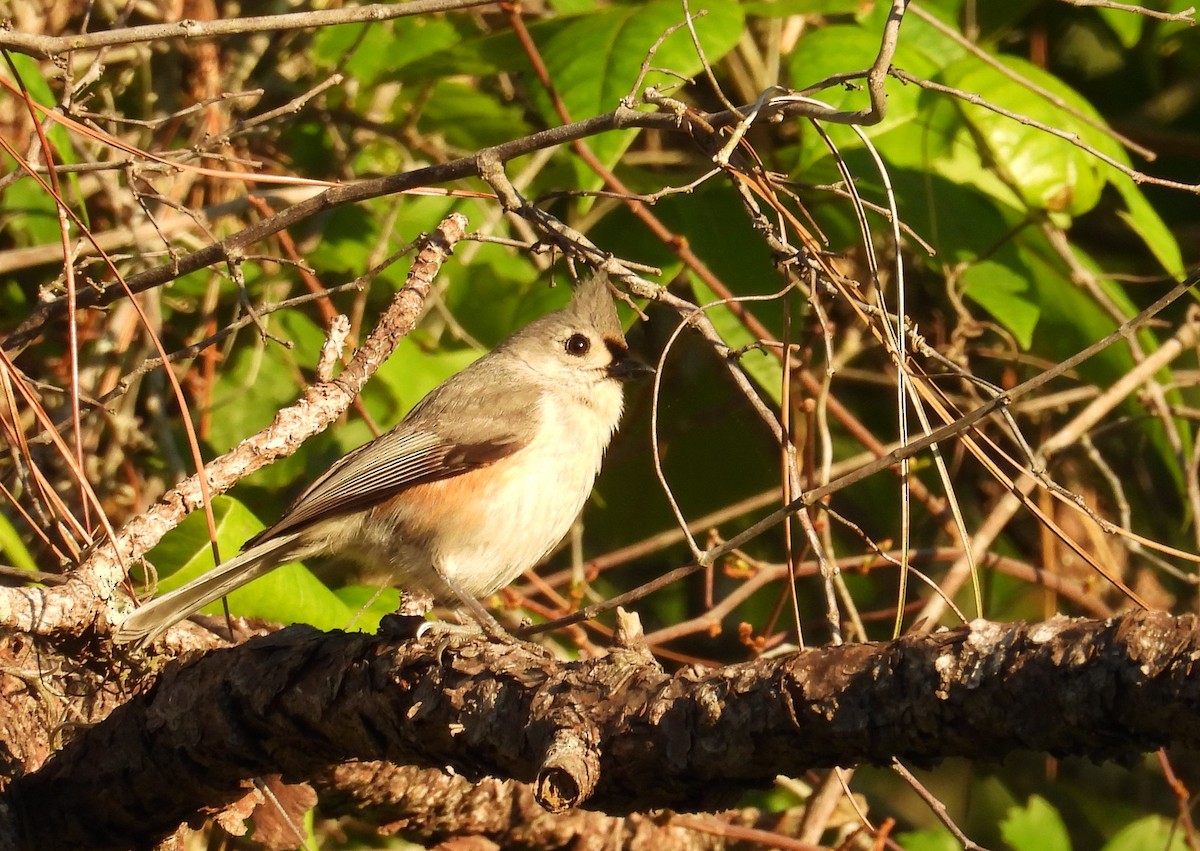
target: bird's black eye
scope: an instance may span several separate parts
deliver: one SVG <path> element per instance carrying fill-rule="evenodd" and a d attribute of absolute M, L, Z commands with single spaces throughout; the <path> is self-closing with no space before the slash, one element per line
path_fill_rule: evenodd
<path fill-rule="evenodd" d="M 564 350 L 569 354 L 573 356 L 580 357 L 587 354 L 592 344 L 586 335 L 577 333 L 570 336 L 564 343 Z"/>

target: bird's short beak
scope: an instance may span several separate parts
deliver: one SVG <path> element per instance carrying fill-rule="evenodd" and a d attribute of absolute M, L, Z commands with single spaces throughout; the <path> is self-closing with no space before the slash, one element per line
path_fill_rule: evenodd
<path fill-rule="evenodd" d="M 608 368 L 608 376 L 622 380 L 628 380 L 645 377 L 656 373 L 654 368 L 634 358 L 625 356 L 615 360 Z"/>

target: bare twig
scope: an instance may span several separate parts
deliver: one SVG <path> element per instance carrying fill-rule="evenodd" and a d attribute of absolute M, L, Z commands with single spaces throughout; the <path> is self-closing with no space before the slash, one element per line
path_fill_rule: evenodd
<path fill-rule="evenodd" d="M 892 769 L 902 778 L 925 803 L 946 828 L 953 834 L 965 851 L 987 851 L 983 847 L 971 840 L 953 820 L 949 815 L 945 805 L 940 799 L 926 788 L 903 764 L 900 760 L 894 759 L 891 765 Z"/>
<path fill-rule="evenodd" d="M 1059 0 L 1069 5 L 1079 7 L 1094 7 L 1129 12 L 1143 16 L 1161 20 L 1185 23 L 1189 25 L 1195 25 L 1195 8 L 1191 7 L 1175 13 L 1152 9 L 1139 5 L 1122 3 L 1111 0 Z"/>
<path fill-rule="evenodd" d="M 290 30 L 359 22 L 375 22 L 409 16 L 449 11 L 493 4 L 497 0 L 413 0 L 402 4 L 377 4 L 339 9 L 272 15 L 197 20 L 187 19 L 172 23 L 140 26 L 66 36 L 46 36 L 5 30 L 0 32 L 0 48 L 45 59 L 72 52 L 95 50 L 116 45 L 158 41 L 166 39 L 199 39 L 227 35 Z"/>

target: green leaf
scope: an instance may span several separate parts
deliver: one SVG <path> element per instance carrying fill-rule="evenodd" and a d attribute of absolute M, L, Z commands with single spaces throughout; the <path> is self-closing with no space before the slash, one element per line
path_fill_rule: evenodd
<path fill-rule="evenodd" d="M 737 194 L 726 184 L 708 183 L 691 195 L 664 198 L 655 208 L 658 217 L 673 232 L 681 235 L 715 275 L 729 286 L 735 296 L 769 295 L 783 288 L 783 282 L 772 264 L 770 254 L 741 210 Z M 635 224 L 625 211 L 621 211 L 600 224 L 594 232 L 601 244 L 621 244 L 628 255 L 664 268 L 663 280 L 668 280 L 681 267 L 678 256 Z M 741 365 L 772 399 L 780 400 L 782 376 L 778 359 L 771 354 L 751 351 L 741 361 Z M 730 346 L 736 348 L 758 342 L 728 307 L 716 307 L 708 312 L 708 317 Z M 781 334 L 783 313 L 780 301 L 744 302 L 742 306 L 759 320 L 777 340 Z M 700 303 L 715 300 L 714 294 L 693 278 Z"/>
<path fill-rule="evenodd" d="M 461 36 L 454 22 L 446 18 L 423 15 L 395 19 L 392 23 L 390 41 L 383 47 L 382 58 L 387 67 L 386 77 L 394 77 L 398 71 L 419 60 L 446 50 L 460 42 Z M 368 47 L 365 43 L 359 52 L 364 52 Z"/>
<path fill-rule="evenodd" d="M 343 67 L 347 73 L 369 87 L 395 74 L 400 69 L 423 58 L 437 54 L 457 44 L 460 35 L 447 19 L 427 16 L 413 16 L 384 23 L 347 25 L 322 28 L 315 34 L 310 55 L 324 68 Z"/>
<path fill-rule="evenodd" d="M 1044 799 L 1034 794 L 1024 808 L 1018 807 L 1011 808 L 999 827 L 1004 840 L 1014 851 L 1071 851 L 1071 842 L 1065 826 L 1059 813 Z"/>
<path fill-rule="evenodd" d="M 1102 851 L 1187 851 L 1186 833 L 1177 825 L 1162 816 L 1152 815 L 1140 819 L 1124 827 L 1104 845 Z"/>
<path fill-rule="evenodd" d="M 597 0 L 548 0 L 548 4 L 557 14 L 562 16 L 579 14 L 594 10 L 597 6 Z"/>
<path fill-rule="evenodd" d="M 1121 46 L 1127 50 L 1134 47 L 1141 37 L 1146 19 L 1141 15 L 1131 13 L 1125 10 L 1098 8 L 1097 12 L 1120 42 Z"/>
<path fill-rule="evenodd" d="M 531 28 L 552 81 L 572 118 L 577 120 L 613 110 L 631 93 L 650 48 L 662 34 L 683 21 L 682 7 L 674 0 L 617 6 L 571 19 L 553 21 Z M 743 11 L 733 0 L 710 0 L 704 4 L 706 14 L 695 21 L 695 28 L 709 63 L 715 63 L 737 44 L 744 26 Z M 651 64 L 687 77 L 701 71 L 701 63 L 686 29 L 678 29 L 661 44 Z M 592 150 L 604 164 L 612 166 L 632 142 L 637 130 L 604 134 L 587 141 Z M 678 85 L 678 78 L 653 70 L 642 83 L 672 89 Z M 550 124 L 562 123 L 549 101 L 539 87 L 535 93 L 545 119 Z M 580 183 L 591 187 L 600 179 L 580 164 Z"/>
<path fill-rule="evenodd" d="M 1029 282 L 1018 270 L 1008 263 L 986 260 L 970 266 L 964 270 L 961 278 L 965 285 L 964 293 L 981 306 L 1015 336 L 1022 348 L 1028 349 L 1031 345 L 1034 331 L 1041 313 L 1039 304 L 1035 296 L 1031 298 Z"/>
<path fill-rule="evenodd" d="M 560 285 L 552 288 L 533 271 L 525 259 L 495 246 L 482 245 L 469 264 L 463 268 L 445 294 L 446 305 L 469 335 L 489 349 L 517 329 L 536 318 L 564 306 L 569 299 L 562 276 L 555 276 Z"/>
<path fill-rule="evenodd" d="M 34 571 L 38 569 L 37 565 L 17 530 L 5 513 L 0 512 L 0 551 L 12 566 L 25 570 Z"/>
<path fill-rule="evenodd" d="M 377 630 L 380 621 L 383 617 L 396 611 L 400 602 L 400 592 L 397 588 L 368 585 L 349 585 L 335 590 L 334 593 L 352 614 L 351 618 L 346 624 L 344 628 L 369 632 Z"/>
<path fill-rule="evenodd" d="M 907 851 L 960 851 L 962 846 L 954 836 L 944 828 L 938 827 L 923 830 L 901 833 L 896 836 L 899 847 Z"/>
<path fill-rule="evenodd" d="M 55 106 L 57 100 L 48 84 L 44 78 L 38 61 L 26 55 L 15 53 L 10 53 L 9 58 L 22 86 L 26 89 L 34 100 L 44 106 L 51 107 Z M 0 68 L 0 73 L 7 79 L 12 79 L 12 69 L 5 62 Z"/>
<path fill-rule="evenodd" d="M 279 338 L 294 343 L 294 348 L 287 349 L 273 341 L 263 341 L 252 328 L 244 330 L 231 360 L 220 373 L 213 389 L 209 441 L 215 451 L 223 452 L 270 424 L 279 409 L 293 403 L 300 393 L 301 379 L 300 368 L 310 369 L 314 366 L 325 334 L 313 321 L 299 311 L 280 311 L 265 319 L 271 332 Z"/>
<path fill-rule="evenodd" d="M 926 97 L 922 90 L 889 77 L 885 82 L 887 113 L 878 124 L 860 128 L 875 144 L 890 164 L 908 163 L 915 157 L 932 159 L 949 154 L 950 142 L 961 123 L 955 114 L 953 128 L 941 128 L 952 111 L 939 108 L 939 101 Z M 802 88 L 849 70 L 863 71 L 874 62 L 879 50 L 883 22 L 874 15 L 863 24 L 851 23 L 822 27 L 803 37 L 787 59 L 792 86 Z M 922 77 L 934 77 L 963 51 L 926 23 L 911 16 L 906 21 L 893 64 Z M 862 80 L 816 92 L 813 97 L 839 110 L 865 110 L 871 105 Z M 813 164 L 830 157 L 824 140 L 800 121 L 802 150 L 797 169 L 807 183 L 811 178 L 808 172 Z M 834 144 L 845 154 L 863 146 L 858 133 L 850 127 L 830 123 L 822 126 Z"/>
<path fill-rule="evenodd" d="M 241 616 L 258 617 L 281 623 L 305 622 L 322 629 L 343 628 L 356 613 L 323 585 L 312 573 L 299 564 L 289 564 L 277 568 L 266 575 L 229 595 L 230 612 Z M 214 566 L 204 511 L 196 511 L 191 514 L 150 552 L 148 558 L 158 571 L 160 593 L 174 589 L 201 575 Z M 226 560 L 236 554 L 244 542 L 264 528 L 262 522 L 242 503 L 230 496 L 217 496 L 212 502 L 221 557 Z M 201 610 L 206 613 L 217 614 L 223 610 L 219 600 Z"/>
<path fill-rule="evenodd" d="M 788 57 L 792 85 L 797 88 L 805 88 L 836 74 L 869 68 L 879 51 L 880 41 L 879 36 L 853 23 L 823 27 L 807 34 L 801 39 Z M 866 94 L 856 86 L 841 86 L 821 91 L 812 96 L 838 108 L 857 108 L 867 106 Z"/>
<path fill-rule="evenodd" d="M 443 80 L 435 84 L 433 92 L 421 112 L 418 125 L 425 133 L 441 135 L 451 145 L 468 150 L 475 150 L 526 135 L 533 130 L 524 119 L 518 107 L 500 102 L 497 98 L 482 91 L 475 85 Z"/>
<path fill-rule="evenodd" d="M 973 17 L 979 29 L 981 42 L 994 42 L 1009 35 L 1013 29 L 1023 25 L 1023 20 L 1032 10 L 1040 5 L 1041 0 L 1009 0 L 1009 2 L 979 4 Z"/>
<path fill-rule="evenodd" d="M 1110 79 L 1127 67 L 1129 54 L 1120 44 L 1112 31 L 1097 18 L 1085 18 L 1079 17 L 1065 26 L 1056 40 L 1055 55 L 1055 66 L 1064 77 L 1089 80 Z"/>
<path fill-rule="evenodd" d="M 933 244 L 937 254 L 922 261 L 939 276 L 947 268 L 959 268 L 958 287 L 1012 333 L 1024 348 L 1030 347 L 1042 310 L 1038 294 L 1031 286 L 1037 276 L 1061 276 L 1021 243 L 1019 200 L 980 163 L 974 151 L 960 147 L 951 158 L 935 157 L 927 161 L 920 154 L 919 127 L 915 124 L 883 138 L 879 144 L 888 154 L 909 147 L 900 156 L 911 161 L 909 166 L 889 170 L 904 222 Z M 864 152 L 852 152 L 845 157 L 854 174 L 868 175 L 872 165 Z M 859 183 L 859 190 L 870 199 L 884 197 L 873 174 Z M 998 236 L 1009 235 L 997 243 Z"/>
<path fill-rule="evenodd" d="M 198 575 L 212 565 L 209 537 L 203 511 L 194 511 L 175 529 L 168 533 L 150 553 L 150 559 L 158 574 L 160 591 L 173 590 Z M 213 499 L 213 510 L 217 534 L 217 542 L 223 559 L 229 558 L 238 552 L 245 541 L 266 527 L 239 501 L 229 496 L 221 495 Z M 202 564 L 207 558 L 207 566 Z"/>
<path fill-rule="evenodd" d="M 30 298 L 22 288 L 21 283 L 11 278 L 0 282 L 0 304 L 4 304 L 4 311 L 0 313 L 0 327 L 7 328 L 15 324 L 25 316 L 30 307 Z"/>
<path fill-rule="evenodd" d="M 892 65 L 921 77 L 932 78 L 948 65 L 968 55 L 965 48 L 928 22 L 914 15 L 907 15 L 903 22 Z M 921 8 L 954 30 L 958 30 L 961 14 L 962 0 L 926 0 Z M 877 52 L 892 8 L 889 3 L 876 3 L 866 6 L 872 11 L 860 20 L 861 27 L 873 34 Z M 896 92 L 915 88 L 890 80 L 889 97 L 889 111 Z M 873 63 L 873 56 L 867 67 Z M 914 100 L 918 92 L 913 92 Z"/>
<path fill-rule="evenodd" d="M 404 410 L 409 409 L 433 388 L 477 359 L 483 353 L 472 349 L 444 350 L 428 350 L 423 348 L 409 336 L 400 341 L 392 355 L 377 371 L 375 379 L 388 388 Z"/>
<path fill-rule="evenodd" d="M 596 7 L 590 4 L 587 11 L 574 17 L 560 17 L 529 25 L 529 30 L 557 93 L 574 121 L 614 110 L 632 91 L 649 50 L 664 32 L 684 21 L 682 9 L 675 0 Z M 402 78 L 423 82 L 449 76 L 513 74 L 524 79 L 543 121 L 551 126 L 563 123 L 548 94 L 544 90 L 514 32 L 462 39 L 457 45 L 414 62 L 404 68 Z M 735 0 L 711 0 L 704 4 L 705 15 L 694 21 L 697 34 L 709 63 L 715 63 L 737 44 L 744 28 L 744 13 Z M 675 73 L 652 71 L 642 83 L 672 90 L 679 85 L 679 75 L 686 77 L 701 71 L 701 64 L 686 28 L 673 32 L 660 46 L 651 64 Z M 608 133 L 588 140 L 589 148 L 608 166 L 614 165 L 636 136 L 637 130 Z M 562 179 L 582 188 L 595 188 L 601 179 L 582 163 L 572 160 L 573 177 Z"/>
<path fill-rule="evenodd" d="M 757 2 L 743 2 L 742 7 L 745 14 L 766 17 L 789 17 L 793 15 L 834 15 L 857 14 L 863 6 L 855 0 L 757 0 Z"/>
<path fill-rule="evenodd" d="M 21 82 L 34 100 L 45 107 L 53 108 L 58 104 L 58 99 L 44 77 L 42 70 L 37 60 L 21 54 L 9 53 L 9 57 L 19 76 Z M 70 135 L 66 128 L 56 122 L 49 122 L 46 126 L 46 133 L 55 150 L 56 159 L 63 164 L 69 164 L 77 162 Z M 10 77 L 11 70 L 6 63 L 0 66 L 5 77 Z M 18 102 L 17 108 L 24 110 L 29 109 L 22 103 Z M 44 120 L 44 116 L 39 116 L 39 120 Z"/>
<path fill-rule="evenodd" d="M 321 234 L 321 239 L 307 258 L 321 273 L 327 274 L 332 272 L 344 275 L 350 280 L 367 270 L 378 225 L 366 211 L 359 207 L 347 207 L 334 211 L 326 222 Z"/>
<path fill-rule="evenodd" d="M 787 57 L 793 87 L 804 88 L 831 76 L 852 71 L 864 71 L 873 65 L 879 52 L 888 6 L 875 5 L 875 14 L 861 21 L 824 26 L 805 35 Z M 930 77 L 964 54 L 964 50 L 928 24 L 912 15 L 904 21 L 902 35 L 892 63 L 918 76 Z M 866 108 L 870 103 L 860 78 L 848 86 L 841 86 L 818 92 L 813 96 L 834 105 L 849 108 Z M 921 90 L 889 78 L 886 83 L 888 98 L 886 122 L 895 120 L 894 112 L 898 109 L 907 114 L 916 103 Z M 870 134 L 878 131 L 873 128 L 865 128 Z"/>
<path fill-rule="evenodd" d="M 778 358 L 766 351 L 751 351 L 744 354 L 739 361 L 741 366 L 756 384 L 778 405 L 782 405 L 782 367 Z M 706 310 L 706 315 L 726 344 L 735 349 L 758 342 L 728 306 L 717 305 Z M 716 300 L 718 296 L 697 279 L 693 283 L 698 303 L 702 307 Z"/>
<path fill-rule="evenodd" d="M 1101 189 L 1111 174 L 1108 167 L 1094 156 L 1067 141 L 978 105 L 961 102 L 959 106 L 987 161 L 1017 190 L 1026 205 L 1032 208 L 1078 216 L 1093 208 L 1099 200 Z M 1123 163 L 1128 160 L 1112 138 L 971 56 L 946 68 L 945 83 L 979 96 L 983 100 L 1062 131 L 1078 135 L 1086 144 Z M 1006 56 L 1003 61 L 1012 69 L 1058 97 L 1070 107 L 1099 122 L 1103 121 L 1089 103 L 1058 79 L 1027 62 Z"/>
<path fill-rule="evenodd" d="M 1117 323 L 1088 292 L 1075 284 L 1066 268 L 1038 230 L 1025 229 L 1016 238 L 1033 288 L 1033 296 L 1043 311 L 1035 345 L 1041 354 L 1061 361 L 1115 330 Z M 1079 372 L 1100 386 L 1108 386 L 1135 366 L 1126 346 L 1114 345 L 1078 366 Z M 1128 297 L 1119 286 L 1102 285 L 1108 299 L 1125 315 L 1133 315 L 1136 311 Z M 1076 245 L 1073 250 L 1080 264 L 1099 274 L 1099 265 Z"/>
<path fill-rule="evenodd" d="M 1087 292 L 1075 285 L 1067 271 L 1056 257 L 1045 262 L 1045 267 L 1051 274 L 1035 273 L 1030 280 L 1036 285 L 1043 316 L 1033 345 L 1039 352 L 1057 359 L 1063 359 L 1115 330 L 1117 322 Z M 1115 344 L 1079 365 L 1078 372 L 1088 381 L 1107 388 L 1135 367 L 1128 345 Z M 1186 486 L 1173 449 L 1156 418 L 1144 418 L 1145 408 L 1135 395 L 1125 401 L 1124 408 L 1141 422 L 1141 430 L 1149 444 L 1155 447 L 1163 463 L 1163 469 L 1182 492 Z M 1133 316 L 1138 308 L 1121 285 L 1101 278 L 1099 285 L 1105 297 L 1124 316 Z M 1052 251 L 1038 232 L 1027 229 L 1018 239 L 1032 254 L 1050 258 Z M 1101 266 L 1076 243 L 1071 248 L 1079 263 L 1092 274 L 1102 276 Z M 1153 335 L 1144 330 L 1138 339 L 1146 351 L 1152 351 L 1159 345 Z M 1174 383 L 1165 369 L 1158 380 L 1167 387 Z M 1186 432 L 1182 435 L 1186 452 L 1190 451 L 1190 437 Z M 1177 391 L 1168 390 L 1168 399 Z"/>
<path fill-rule="evenodd" d="M 3 208 L 0 212 L 0 230 L 11 234 L 19 247 L 42 245 L 56 241 L 59 233 L 57 214 L 57 205 L 52 196 L 31 178 L 25 178 L 17 181 L 5 190 Z M 3 156 L 3 163 L 8 171 L 16 166 L 9 157 Z"/>
<path fill-rule="evenodd" d="M 302 312 L 292 310 L 273 313 L 266 320 L 272 335 L 295 344 L 288 350 L 274 341 L 262 341 L 251 327 L 243 330 L 228 362 L 220 372 L 213 388 L 208 445 L 213 453 L 221 454 L 270 424 L 280 409 L 293 405 L 311 378 L 326 333 Z M 371 436 L 365 423 L 353 414 L 346 420 L 308 439 L 293 456 L 283 458 L 253 474 L 242 486 L 243 492 L 248 486 L 266 495 L 288 493 L 352 447 L 366 441 Z M 398 403 L 388 389 L 370 381 L 361 396 L 372 416 L 387 424 L 399 418 Z"/>
<path fill-rule="evenodd" d="M 1118 211 L 1117 215 L 1138 235 L 1167 273 L 1177 278 L 1182 277 L 1185 270 L 1181 250 L 1174 235 L 1147 199 L 1139 186 L 1129 177 L 1119 175 L 1113 177 L 1111 181 L 1125 202 L 1126 211 Z"/>

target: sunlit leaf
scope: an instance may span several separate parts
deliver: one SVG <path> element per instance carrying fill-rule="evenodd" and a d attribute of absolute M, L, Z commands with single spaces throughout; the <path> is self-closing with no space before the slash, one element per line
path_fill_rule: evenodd
<path fill-rule="evenodd" d="M 25 570 L 33 571 L 38 569 L 37 565 L 17 530 L 9 519 L 4 513 L 0 513 L 0 552 L 7 561 L 15 567 Z"/>
<path fill-rule="evenodd" d="M 963 272 L 964 292 L 1011 332 L 1024 349 L 1030 347 L 1037 322 L 1041 314 L 1039 303 L 1031 289 L 1028 279 L 1006 264 L 990 260 L 986 260 L 969 266 Z"/>
<path fill-rule="evenodd" d="M 980 105 L 961 103 L 959 107 L 991 164 L 1019 193 L 1029 207 L 1078 216 L 1094 207 L 1111 172 L 1098 158 L 1061 138 Z M 944 81 L 985 101 L 1058 130 L 1077 135 L 1099 151 L 1121 161 L 1125 155 L 1110 137 L 996 70 L 971 57 L 947 67 Z M 1056 96 L 1077 112 L 1102 122 L 1093 107 L 1061 81 L 1029 63 L 1006 56 L 1005 64 Z"/>
<path fill-rule="evenodd" d="M 323 629 L 340 628 L 346 625 L 355 613 L 301 564 L 283 565 L 229 595 L 230 612 L 237 615 L 262 618 L 281 623 L 304 622 Z M 159 572 L 159 593 L 174 589 L 199 576 L 214 566 L 204 512 L 196 511 L 191 514 L 150 552 L 148 558 Z M 263 528 L 262 522 L 242 503 L 228 496 L 214 498 L 213 508 L 222 560 L 226 560 L 237 554 L 242 544 Z M 216 615 L 223 610 L 218 600 L 201 610 Z M 277 514 L 284 506 L 263 506 L 263 514 Z"/>
<path fill-rule="evenodd" d="M 1096 12 L 1120 42 L 1121 46 L 1126 49 L 1134 47 L 1141 37 L 1147 18 L 1142 15 L 1132 13 L 1128 10 L 1099 8 Z"/>
<path fill-rule="evenodd" d="M 1001 833 L 1007 845 L 1015 851 L 1071 851 L 1072 847 L 1066 828 L 1059 813 L 1042 797 L 1035 795 L 1030 797 L 1025 807 L 1013 807 L 1000 825 Z"/>
<path fill-rule="evenodd" d="M 1156 210 L 1149 202 L 1140 188 L 1132 179 L 1122 176 L 1116 176 L 1111 181 L 1125 202 L 1127 211 L 1117 211 L 1117 215 L 1140 237 L 1166 272 L 1174 277 L 1181 277 L 1184 272 L 1184 262 L 1178 241 Z"/>
<path fill-rule="evenodd" d="M 957 851 L 963 846 L 946 828 L 930 828 L 925 830 L 901 833 L 895 836 L 899 846 L 908 851 Z"/>
<path fill-rule="evenodd" d="M 428 16 L 413 16 L 373 25 L 346 25 L 322 28 L 315 34 L 311 56 L 323 67 L 339 67 L 369 87 L 415 61 L 448 49 L 459 41 L 459 33 L 448 19 Z"/>
<path fill-rule="evenodd" d="M 212 391 L 211 424 L 208 436 L 211 444 L 217 451 L 225 451 L 271 423 L 279 409 L 293 403 L 297 396 L 298 363 L 310 369 L 316 364 L 317 354 L 324 340 L 324 332 L 308 317 L 296 311 L 282 311 L 267 318 L 269 326 L 278 337 L 295 345 L 289 350 L 275 341 L 263 341 L 252 326 L 241 333 L 246 344 L 238 347 L 231 361 L 224 366 Z"/>
<path fill-rule="evenodd" d="M 468 349 L 424 350 L 410 337 L 400 341 L 391 357 L 377 371 L 375 379 L 387 386 L 406 409 L 411 407 L 437 385 L 478 358 L 483 352 Z"/>
<path fill-rule="evenodd" d="M 565 21 L 553 21 L 533 29 L 542 56 L 556 90 L 574 120 L 614 110 L 627 95 L 641 96 L 633 87 L 652 46 L 669 29 L 683 22 L 683 8 L 673 0 L 617 6 Z M 695 28 L 708 62 L 716 62 L 738 43 L 744 23 L 741 7 L 731 0 L 717 0 L 704 4 L 705 15 L 695 20 Z M 656 68 L 668 68 L 685 77 L 698 73 L 702 66 L 686 29 L 679 29 L 666 38 L 655 54 L 651 65 Z M 622 131 L 588 139 L 588 144 L 603 163 L 613 165 L 635 136 L 635 131 Z M 642 83 L 674 89 L 680 78 L 653 70 Z M 561 121 L 540 88 L 534 92 L 546 121 L 555 125 Z M 594 185 L 598 179 L 588 171 L 581 171 L 580 178 L 587 185 Z"/>
<path fill-rule="evenodd" d="M 9 53 L 7 58 L 15 68 L 21 83 L 35 102 L 52 109 L 58 105 L 58 98 L 44 76 L 44 72 L 37 61 L 31 57 L 16 53 Z M 73 148 L 69 131 L 59 122 L 45 122 L 45 131 L 48 139 L 54 147 L 54 156 L 57 162 L 68 164 L 75 163 L 78 159 Z M 0 75 L 12 80 L 12 71 L 6 63 L 0 63 Z M 18 108 L 27 111 L 27 107 L 22 103 Z M 39 121 L 44 121 L 44 116 L 38 115 Z"/>
<path fill-rule="evenodd" d="M 778 405 L 782 403 L 782 366 L 780 360 L 767 350 L 747 351 L 740 359 L 739 363 L 762 391 Z M 732 309 L 726 305 L 719 304 L 707 309 L 706 315 L 722 339 L 731 348 L 738 349 L 755 344 L 758 340 L 745 326 Z M 702 307 L 717 300 L 715 293 L 698 280 L 693 284 L 698 302 Z"/>
<path fill-rule="evenodd" d="M 496 144 L 525 135 L 533 129 L 528 125 L 518 107 L 504 103 L 495 96 L 479 91 L 478 86 L 443 80 L 435 84 L 432 94 L 420 112 L 420 126 L 428 132 L 442 136 L 451 145 L 470 150 Z"/>
<path fill-rule="evenodd" d="M 1104 845 L 1102 851 L 1186 851 L 1189 847 L 1187 840 L 1187 832 L 1178 825 L 1159 815 L 1150 815 L 1133 822 L 1122 829 Z"/>

